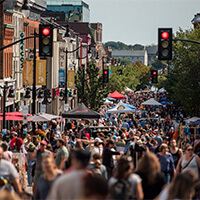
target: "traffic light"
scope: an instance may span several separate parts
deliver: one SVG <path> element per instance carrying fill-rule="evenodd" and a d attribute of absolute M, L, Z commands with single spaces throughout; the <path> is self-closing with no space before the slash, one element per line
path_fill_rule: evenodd
<path fill-rule="evenodd" d="M 152 83 L 158 83 L 158 71 L 156 70 L 151 70 L 151 79 Z"/>
<path fill-rule="evenodd" d="M 103 72 L 103 83 L 108 83 L 109 81 L 109 70 L 108 69 L 104 69 Z"/>
<path fill-rule="evenodd" d="M 42 57 L 52 57 L 53 55 L 53 26 L 51 25 L 41 25 L 40 23 L 39 28 L 39 56 Z"/>
<path fill-rule="evenodd" d="M 158 60 L 171 60 L 172 58 L 172 28 L 159 28 L 158 31 Z"/>
<path fill-rule="evenodd" d="M 119 74 L 119 76 L 122 76 L 122 70 L 117 70 Z"/>

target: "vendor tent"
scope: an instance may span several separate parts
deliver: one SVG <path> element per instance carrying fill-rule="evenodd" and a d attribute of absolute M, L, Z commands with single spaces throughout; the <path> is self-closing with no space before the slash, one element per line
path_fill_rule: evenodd
<path fill-rule="evenodd" d="M 64 113 L 61 115 L 65 118 L 80 119 L 96 119 L 100 118 L 100 114 L 88 108 L 82 103 L 80 105 L 75 108 L 71 110 L 66 113 Z"/>
<path fill-rule="evenodd" d="M 133 92 L 135 91 L 127 87 L 125 89 L 126 92 Z"/>
<path fill-rule="evenodd" d="M 108 110 L 108 113 L 132 113 L 137 111 L 136 107 L 132 106 L 128 104 L 126 104 L 122 102 L 119 103 L 115 106 Z"/>
<path fill-rule="evenodd" d="M 50 121 L 57 118 L 60 118 L 60 116 L 58 116 L 46 113 L 39 113 L 37 114 L 36 114 L 32 116 L 28 117 L 28 119 L 30 119 L 34 121 L 35 122 L 39 122 Z"/>
<path fill-rule="evenodd" d="M 185 121 L 187 124 L 192 123 L 194 123 L 200 121 L 200 118 L 196 117 L 192 117 L 192 118 L 185 120 Z"/>
<path fill-rule="evenodd" d="M 149 105 L 156 106 L 160 106 L 163 105 L 155 100 L 153 99 L 155 98 L 152 98 L 142 103 L 142 105 Z"/>
<path fill-rule="evenodd" d="M 109 104 L 113 104 L 113 102 L 107 99 L 104 101 L 104 104 L 108 104 L 109 106 Z"/>
<path fill-rule="evenodd" d="M 8 116 L 14 116 L 23 117 L 23 116 L 22 112 L 18 111 L 14 111 L 16 112 L 6 112 L 5 115 Z M 3 113 L 0 113 L 0 116 L 3 116 Z M 28 116 L 31 116 L 33 114 L 28 114 Z"/>
<path fill-rule="evenodd" d="M 116 91 L 111 94 L 107 96 L 113 98 L 116 99 L 126 99 L 126 97 L 121 94 L 117 91 Z"/>

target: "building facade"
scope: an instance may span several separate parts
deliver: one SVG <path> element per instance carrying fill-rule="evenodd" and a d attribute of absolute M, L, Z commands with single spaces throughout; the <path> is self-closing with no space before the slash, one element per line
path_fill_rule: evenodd
<path fill-rule="evenodd" d="M 112 58 L 121 59 L 123 58 L 126 59 L 130 60 L 133 64 L 134 63 L 137 61 L 140 61 L 145 65 L 147 66 L 148 64 L 148 54 L 146 48 L 143 49 L 145 50 L 114 50 L 113 48 L 111 55 L 112 53 Z"/>
<path fill-rule="evenodd" d="M 50 10 L 56 12 L 64 11 L 69 22 L 89 22 L 90 20 L 90 12 L 89 5 L 83 1 L 77 0 L 70 0 L 72 1 L 66 0 L 67 1 L 59 0 L 47 0 L 47 10 Z"/>

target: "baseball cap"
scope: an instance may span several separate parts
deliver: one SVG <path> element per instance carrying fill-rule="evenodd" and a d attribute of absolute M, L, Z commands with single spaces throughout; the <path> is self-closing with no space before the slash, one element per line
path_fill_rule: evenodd
<path fill-rule="evenodd" d="M 71 128 L 69 131 L 69 132 L 73 132 Z"/>
<path fill-rule="evenodd" d="M 94 141 L 95 142 L 103 143 L 101 142 L 103 142 L 100 138 L 96 137 Z"/>
<path fill-rule="evenodd" d="M 40 144 L 47 145 L 47 142 L 44 140 L 43 139 L 40 143 Z"/>

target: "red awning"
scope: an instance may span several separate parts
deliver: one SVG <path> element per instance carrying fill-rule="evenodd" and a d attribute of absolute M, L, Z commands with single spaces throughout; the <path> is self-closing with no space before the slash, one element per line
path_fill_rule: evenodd
<path fill-rule="evenodd" d="M 116 99 L 126 99 L 126 97 L 121 94 L 117 91 L 116 91 L 111 94 L 107 96 L 113 98 Z"/>
<path fill-rule="evenodd" d="M 6 116 L 5 120 L 6 118 L 6 121 L 23 121 L 23 117 L 16 116 L 10 115 L 11 116 Z M 2 115 L 0 118 L 0 121 L 4 120 L 3 119 Z M 33 121 L 30 119 L 28 119 L 28 121 Z"/>
<path fill-rule="evenodd" d="M 14 111 L 16 112 L 8 112 L 7 111 L 6 116 L 10 116 L 23 117 L 23 116 L 22 112 L 18 111 Z M 30 116 L 32 116 L 32 114 L 28 114 L 28 118 Z M 0 116 L 3 116 L 3 113 L 0 113 Z"/>

